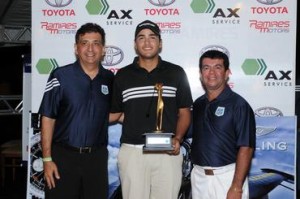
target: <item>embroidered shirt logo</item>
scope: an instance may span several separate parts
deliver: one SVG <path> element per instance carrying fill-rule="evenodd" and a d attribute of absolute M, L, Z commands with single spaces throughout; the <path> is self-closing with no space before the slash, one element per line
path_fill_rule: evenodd
<path fill-rule="evenodd" d="M 101 92 L 105 95 L 109 94 L 108 86 L 106 85 L 101 85 Z"/>
<path fill-rule="evenodd" d="M 217 107 L 216 112 L 215 110 L 215 115 L 219 117 L 224 115 L 225 109 L 225 107 Z"/>

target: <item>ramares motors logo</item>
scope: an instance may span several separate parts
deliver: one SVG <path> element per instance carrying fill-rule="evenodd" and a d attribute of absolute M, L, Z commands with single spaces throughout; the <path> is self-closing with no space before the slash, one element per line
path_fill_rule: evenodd
<path fill-rule="evenodd" d="M 253 29 L 258 31 L 259 33 L 272 34 L 289 33 L 290 31 L 290 21 L 285 21 L 267 20 L 256 20 L 252 19 L 254 20 L 249 20 L 249 27 Z"/>
<path fill-rule="evenodd" d="M 292 86 L 291 75 L 292 71 L 290 70 L 267 70 L 267 65 L 263 59 L 246 59 L 242 65 L 241 67 L 245 75 L 250 76 L 260 76 L 264 77 L 263 85 L 267 87 L 288 87 Z"/>
<path fill-rule="evenodd" d="M 76 14 L 74 10 L 75 9 L 65 8 L 68 6 L 72 3 L 73 0 L 45 0 L 45 2 L 52 8 L 47 7 L 46 9 L 42 9 L 42 14 L 48 18 L 52 17 L 56 17 L 71 18 L 77 15 Z M 51 22 L 43 21 L 39 24 L 42 24 L 40 28 L 47 31 L 51 34 L 75 34 L 76 32 L 77 27 L 77 23 L 67 22 L 69 23 L 59 22 Z"/>
<path fill-rule="evenodd" d="M 251 19 L 249 21 L 249 27 L 256 30 L 260 33 L 273 33 L 277 34 L 284 33 L 289 33 L 290 31 L 290 21 L 288 20 L 273 20 L 274 17 L 272 17 L 267 20 L 263 20 Z M 275 6 L 273 5 L 282 1 L 280 0 L 274 1 L 268 0 L 259 0 L 257 1 L 265 5 L 259 6 L 254 6 L 250 7 L 250 12 L 252 15 L 252 17 L 255 17 L 263 15 L 264 16 L 277 16 L 288 15 L 289 13 L 288 8 L 285 6 Z"/>
<path fill-rule="evenodd" d="M 182 23 L 179 21 L 166 21 L 162 22 L 156 22 L 160 29 L 162 34 L 180 34 L 181 32 Z"/>
<path fill-rule="evenodd" d="M 61 23 L 55 22 L 57 23 L 47 22 L 41 22 L 41 29 L 43 29 L 47 31 L 51 34 L 67 34 L 65 35 L 71 34 L 75 34 L 77 30 L 77 23 L 65 23 L 59 22 Z"/>
<path fill-rule="evenodd" d="M 241 8 L 237 6 L 238 7 L 230 8 L 218 8 L 214 10 L 214 9 L 216 5 L 213 0 L 192 0 L 190 6 L 192 9 L 194 13 L 198 14 L 211 13 L 213 14 L 212 18 L 212 24 L 217 24 L 215 25 L 222 24 L 231 24 L 235 25 L 236 24 L 240 24 L 240 18 L 239 13 L 238 13 Z"/>
<path fill-rule="evenodd" d="M 154 8 L 146 8 L 144 9 L 146 17 L 147 16 L 159 16 L 163 17 L 168 16 L 178 16 L 180 15 L 180 11 L 179 9 L 175 7 L 171 7 L 175 2 L 175 0 L 149 0 L 147 1 L 156 7 Z M 181 32 L 182 22 L 180 21 L 174 21 L 170 19 L 171 20 L 165 21 L 158 21 L 156 22 L 160 29 L 162 34 L 180 34 Z M 162 19 L 164 18 L 159 18 Z"/>
<path fill-rule="evenodd" d="M 45 74 L 49 74 L 55 69 L 59 67 L 59 66 L 56 60 L 52 58 L 43 58 L 39 59 L 36 65 L 36 70 L 37 68 L 38 73 L 43 75 Z"/>

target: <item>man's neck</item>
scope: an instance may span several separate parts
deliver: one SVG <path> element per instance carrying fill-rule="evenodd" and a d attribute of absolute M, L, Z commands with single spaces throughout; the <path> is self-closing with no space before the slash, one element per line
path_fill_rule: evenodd
<path fill-rule="evenodd" d="M 227 86 L 223 86 L 218 89 L 214 90 L 207 90 L 207 96 L 209 101 L 211 101 L 217 98 L 223 91 L 226 87 Z"/>
<path fill-rule="evenodd" d="M 99 67 L 97 66 L 82 66 L 83 71 L 92 79 L 94 79 L 96 75 L 97 75 L 99 71 Z"/>
<path fill-rule="evenodd" d="M 138 62 L 139 66 L 143 68 L 149 72 L 150 72 L 157 67 L 159 60 L 159 58 L 157 57 L 150 59 L 146 59 L 139 57 L 139 58 Z"/>

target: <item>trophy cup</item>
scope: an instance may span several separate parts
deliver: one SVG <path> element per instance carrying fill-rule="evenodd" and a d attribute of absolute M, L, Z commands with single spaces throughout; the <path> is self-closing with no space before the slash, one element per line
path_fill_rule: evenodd
<path fill-rule="evenodd" d="M 156 118 L 156 128 L 157 129 L 152 132 L 142 134 L 146 137 L 145 145 L 143 148 L 143 152 L 161 151 L 161 152 L 166 151 L 171 151 L 173 150 L 172 143 L 172 139 L 173 133 L 163 132 L 162 129 L 162 125 L 163 113 L 164 103 L 162 97 L 163 84 L 161 83 L 156 83 L 155 86 L 156 91 L 157 89 L 158 97 L 157 103 Z"/>

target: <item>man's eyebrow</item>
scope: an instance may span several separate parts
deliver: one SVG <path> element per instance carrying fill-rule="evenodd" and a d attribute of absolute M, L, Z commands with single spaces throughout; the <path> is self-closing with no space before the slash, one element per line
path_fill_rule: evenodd
<path fill-rule="evenodd" d="M 103 42 L 101 40 L 93 39 L 81 39 L 78 41 L 86 41 L 99 42 Z"/>

